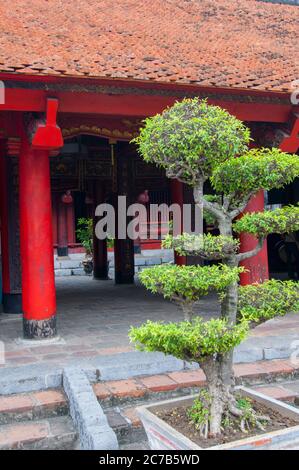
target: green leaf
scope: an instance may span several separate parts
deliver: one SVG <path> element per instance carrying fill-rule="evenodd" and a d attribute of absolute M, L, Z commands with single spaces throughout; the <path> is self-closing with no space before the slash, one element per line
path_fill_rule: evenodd
<path fill-rule="evenodd" d="M 299 159 L 297 155 L 291 155 L 283 152 L 276 148 L 269 149 L 265 148 L 259 149 L 251 149 L 246 154 L 234 159 L 227 160 L 215 168 L 211 180 L 213 188 L 218 192 L 227 195 L 236 194 L 237 199 L 252 192 L 256 192 L 261 189 L 269 191 L 274 188 L 281 188 L 290 183 L 299 175 Z"/>
<path fill-rule="evenodd" d="M 168 235 L 166 236 L 162 243 L 163 248 L 174 249 L 178 254 L 183 256 L 188 255 L 194 255 L 211 260 L 220 260 L 229 257 L 238 252 L 239 246 L 239 241 L 229 236 L 221 236 L 223 235 L 215 236 L 210 234 L 198 235 L 185 233 L 175 237 Z"/>
<path fill-rule="evenodd" d="M 234 268 L 224 265 L 200 266 L 157 265 L 151 268 L 144 269 L 139 275 L 139 280 L 150 292 L 162 294 L 166 299 L 176 300 L 177 298 L 191 302 L 195 302 L 213 290 L 221 292 L 230 284 L 238 280 L 239 273 L 243 271 L 242 267 Z"/>
<path fill-rule="evenodd" d="M 167 355 L 172 355 L 177 358 L 185 360 L 199 362 L 203 357 L 226 353 L 242 342 L 248 334 L 248 325 L 245 321 L 234 326 L 229 325 L 225 319 L 213 319 L 206 322 L 197 317 L 193 322 L 184 322 L 164 324 L 160 322 L 156 322 L 148 321 L 139 327 L 131 327 L 129 334 L 130 340 L 135 344 L 138 349 L 148 351 L 157 351 L 162 352 Z"/>
<path fill-rule="evenodd" d="M 285 207 L 276 209 L 272 211 L 270 211 L 247 213 L 233 224 L 234 231 L 238 233 L 245 232 L 249 233 L 258 237 L 265 237 L 269 234 L 274 233 L 282 234 L 289 233 L 299 230 L 299 206 L 285 206 Z"/>
<path fill-rule="evenodd" d="M 278 316 L 283 316 L 291 312 L 299 312 L 299 283 L 292 281 L 282 281 L 272 279 L 260 284 L 253 284 L 239 287 L 239 294 L 238 305 L 239 317 L 247 321 L 257 323 L 257 324 Z"/>

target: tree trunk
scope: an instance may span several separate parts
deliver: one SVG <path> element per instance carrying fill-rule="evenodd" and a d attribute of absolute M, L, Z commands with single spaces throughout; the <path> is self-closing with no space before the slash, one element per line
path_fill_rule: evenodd
<path fill-rule="evenodd" d="M 233 281 L 225 290 L 225 296 L 221 304 L 221 317 L 227 320 L 229 324 L 233 326 L 236 324 L 237 320 L 238 292 L 238 283 Z M 233 350 L 223 355 L 221 363 L 221 375 L 224 387 L 228 395 L 232 393 L 234 385 L 233 358 Z M 232 220 L 226 220 L 219 225 L 220 235 L 232 236 Z M 238 267 L 238 262 L 236 256 L 234 255 L 227 259 L 225 263 L 232 268 Z"/>
<path fill-rule="evenodd" d="M 204 180 L 202 180 L 198 182 L 198 183 L 193 189 L 193 194 L 194 200 L 199 210 L 199 222 L 198 220 L 200 233 L 203 234 L 203 203 L 204 193 L 203 195 Z"/>
<path fill-rule="evenodd" d="M 221 433 L 221 423 L 223 414 L 230 407 L 230 403 L 234 403 L 233 394 L 234 381 L 233 364 L 233 350 L 220 356 L 215 361 L 213 358 L 207 359 L 201 365 L 206 375 L 209 392 L 211 396 L 212 402 L 210 410 L 211 414 L 210 431 L 211 435 L 216 435 Z M 221 305 L 221 317 L 227 320 L 229 325 L 234 326 L 237 320 L 238 286 L 238 282 L 234 282 L 225 289 L 225 295 Z M 228 236 L 232 236 L 232 220 L 224 214 L 223 218 L 218 218 L 218 226 L 221 235 Z M 224 261 L 229 267 L 233 268 L 238 266 L 238 261 L 236 255 L 233 255 Z"/>
<path fill-rule="evenodd" d="M 182 303 L 181 306 L 183 313 L 185 322 L 186 321 L 192 321 L 193 316 L 193 312 L 192 308 L 188 305 L 185 304 L 187 303 Z"/>
<path fill-rule="evenodd" d="M 207 387 L 211 398 L 210 417 L 210 436 L 218 436 L 221 432 L 221 426 L 222 418 L 224 411 L 226 403 L 227 395 L 223 386 L 223 382 L 221 374 L 221 361 L 218 360 L 211 357 L 207 357 L 201 364 L 201 366 L 206 376 L 207 382 Z"/>

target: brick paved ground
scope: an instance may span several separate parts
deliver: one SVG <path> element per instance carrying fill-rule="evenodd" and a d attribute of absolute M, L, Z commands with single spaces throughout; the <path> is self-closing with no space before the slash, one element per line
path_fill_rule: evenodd
<path fill-rule="evenodd" d="M 131 351 L 133 348 L 128 339 L 128 330 L 131 325 L 138 325 L 148 319 L 177 321 L 182 318 L 179 310 L 176 306 L 161 298 L 150 294 L 140 286 L 115 286 L 113 281 L 95 281 L 89 277 L 74 276 L 57 278 L 58 320 L 58 329 L 62 342 L 58 344 L 48 344 L 33 347 L 33 343 L 25 344 L 19 341 L 22 334 L 22 320 L 20 315 L 0 315 L 0 341 L 5 342 L 6 362 L 2 367 L 7 366 L 11 367 L 44 362 L 62 366 L 75 358 L 85 360 L 89 357 L 108 355 Z M 257 328 L 252 335 L 241 347 L 241 362 L 253 362 L 257 360 L 284 357 L 289 357 L 290 353 L 289 347 L 292 341 L 299 340 L 299 316 L 290 315 L 284 318 L 273 320 Z M 211 298 L 202 301 L 198 310 L 206 319 L 217 310 L 215 299 Z"/>

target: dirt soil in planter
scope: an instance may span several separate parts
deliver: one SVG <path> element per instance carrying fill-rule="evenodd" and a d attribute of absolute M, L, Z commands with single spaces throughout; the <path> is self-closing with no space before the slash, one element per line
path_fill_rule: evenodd
<path fill-rule="evenodd" d="M 253 402 L 253 409 L 260 415 L 268 416 L 271 420 L 269 423 L 263 424 L 265 430 L 263 431 L 258 428 L 253 428 L 246 433 L 240 431 L 239 422 L 236 417 L 230 416 L 234 424 L 233 428 L 225 429 L 220 437 L 206 439 L 201 437 L 193 424 L 187 416 L 187 409 L 191 406 L 189 405 L 181 406 L 166 410 L 161 411 L 158 409 L 152 411 L 161 419 L 195 443 L 201 447 L 206 448 L 239 440 L 254 436 L 294 426 L 298 425 L 298 422 L 290 418 L 283 416 L 279 413 L 259 403 Z"/>

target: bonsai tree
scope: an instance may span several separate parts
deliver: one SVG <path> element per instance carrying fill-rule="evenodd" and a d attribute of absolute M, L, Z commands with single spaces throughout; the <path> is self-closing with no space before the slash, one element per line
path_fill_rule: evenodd
<path fill-rule="evenodd" d="M 149 289 L 181 304 L 186 321 L 166 324 L 148 322 L 139 328 L 131 328 L 130 338 L 139 347 L 149 351 L 157 350 L 187 360 L 197 362 L 205 372 L 210 399 L 204 401 L 209 410 L 199 416 L 205 416 L 202 431 L 204 435 L 219 435 L 224 421 L 231 414 L 240 418 L 240 425 L 243 430 L 248 422 L 248 406 L 242 407 L 234 393 L 233 360 L 233 350 L 245 337 L 250 328 L 275 316 L 299 309 L 297 284 L 290 282 L 268 281 L 262 284 L 238 288 L 239 263 L 259 252 L 268 234 L 273 233 L 288 233 L 299 229 L 299 206 L 289 206 L 273 211 L 242 214 L 250 198 L 260 190 L 281 188 L 299 176 L 299 158 L 276 149 L 249 149 L 250 131 L 244 124 L 222 109 L 195 98 L 176 103 L 161 114 L 145 120 L 145 124 L 135 142 L 141 155 L 145 160 L 165 169 L 168 177 L 177 179 L 193 187 L 194 201 L 202 211 L 216 222 L 220 232 L 219 236 L 184 234 L 176 237 L 168 236 L 164 243 L 164 247 L 173 248 L 181 255 L 198 254 L 204 259 L 221 261 L 222 265 L 197 267 L 181 266 L 172 267 L 168 266 L 152 268 L 141 273 L 140 280 Z M 206 322 L 192 315 L 194 303 L 211 290 L 218 291 L 221 310 L 219 317 Z M 239 253 L 239 245 L 233 234 L 246 232 L 256 236 L 257 243 L 254 249 L 244 253 Z M 209 179 L 214 191 L 212 196 L 204 195 L 204 184 Z M 251 422 L 260 427 L 262 420 L 251 411 Z M 273 300 L 278 290 L 280 295 L 277 304 Z"/>

